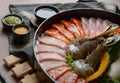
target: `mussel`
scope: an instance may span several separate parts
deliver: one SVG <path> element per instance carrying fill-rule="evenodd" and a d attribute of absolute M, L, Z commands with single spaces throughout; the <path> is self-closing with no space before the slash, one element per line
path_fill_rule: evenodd
<path fill-rule="evenodd" d="M 120 35 L 116 34 L 112 35 L 110 35 L 107 37 L 105 42 L 104 45 L 108 47 L 111 47 L 117 43 L 120 39 Z"/>

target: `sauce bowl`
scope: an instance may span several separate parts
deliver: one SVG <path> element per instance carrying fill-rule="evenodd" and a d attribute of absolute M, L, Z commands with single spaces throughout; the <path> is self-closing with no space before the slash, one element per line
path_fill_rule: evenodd
<path fill-rule="evenodd" d="M 19 25 L 15 25 L 12 29 L 13 35 L 13 40 L 14 44 L 24 44 L 28 42 L 29 40 L 30 33 L 30 29 L 27 25 L 23 24 L 17 24 Z"/>
<path fill-rule="evenodd" d="M 59 11 L 56 7 L 52 6 L 47 6 L 43 5 L 45 6 L 37 6 L 34 10 L 34 14 L 37 19 L 37 20 L 42 21 L 46 20 L 45 19 L 49 18 L 59 12 Z"/>
<path fill-rule="evenodd" d="M 23 23 L 23 19 L 20 15 L 14 14 L 10 14 L 6 15 L 1 19 L 4 29 L 8 31 L 12 31 L 12 27 L 13 27 L 18 24 L 22 24 Z"/>

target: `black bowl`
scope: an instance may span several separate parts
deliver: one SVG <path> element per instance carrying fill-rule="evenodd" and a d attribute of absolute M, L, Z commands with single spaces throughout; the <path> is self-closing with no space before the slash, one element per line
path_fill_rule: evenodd
<path fill-rule="evenodd" d="M 15 25 L 12 29 L 13 35 L 13 43 L 16 44 L 25 44 L 29 41 L 30 33 L 30 27 L 24 24 L 17 24 L 19 25 Z"/>
<path fill-rule="evenodd" d="M 37 6 L 34 10 L 34 14 L 37 19 L 37 20 L 41 21 L 41 22 L 50 17 L 54 15 L 60 11 L 55 7 L 53 6 L 47 6 L 43 5 L 45 6 Z"/>
<path fill-rule="evenodd" d="M 7 30 L 7 31 L 12 31 L 12 27 L 14 27 L 15 25 L 17 25 L 17 24 L 22 24 L 23 23 L 23 18 L 20 15 L 17 15 L 17 14 L 9 14 L 4 16 L 1 20 L 2 21 L 2 23 L 5 30 Z M 9 18 L 9 23 L 8 23 L 8 20 L 6 21 L 6 17 L 8 19 Z M 18 21 L 18 23 L 15 22 L 15 20 Z M 14 24 L 11 24 L 12 22 L 14 22 Z M 11 20 L 10 17 L 11 17 Z M 12 16 L 12 17 L 11 17 Z M 19 20 L 19 21 L 18 20 Z M 11 23 L 10 23 L 11 22 Z"/>

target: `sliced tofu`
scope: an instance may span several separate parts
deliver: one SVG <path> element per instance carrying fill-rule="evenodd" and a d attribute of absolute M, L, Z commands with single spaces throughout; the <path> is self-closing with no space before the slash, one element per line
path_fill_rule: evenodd
<path fill-rule="evenodd" d="M 32 68 L 27 61 L 25 62 L 20 64 L 16 64 L 15 67 L 12 68 L 12 70 L 16 77 L 18 78 L 25 77 L 23 76 L 29 73 L 32 72 Z"/>
<path fill-rule="evenodd" d="M 12 67 L 16 64 L 22 61 L 23 61 L 23 59 L 13 55 L 10 55 L 8 56 L 3 59 L 5 63 L 8 67 Z"/>
<path fill-rule="evenodd" d="M 23 79 L 20 80 L 21 83 L 40 83 L 38 78 L 37 77 L 36 73 L 34 73 L 30 75 L 26 75 Z"/>

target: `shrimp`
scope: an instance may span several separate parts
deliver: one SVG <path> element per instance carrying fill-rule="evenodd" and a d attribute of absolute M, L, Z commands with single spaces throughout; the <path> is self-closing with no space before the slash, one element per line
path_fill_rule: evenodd
<path fill-rule="evenodd" d="M 85 40 L 83 39 L 83 41 L 80 38 L 79 40 L 75 41 L 75 43 L 74 42 L 66 47 L 66 50 L 68 55 L 71 55 L 73 59 L 85 59 L 88 54 L 90 54 L 93 51 L 93 49 L 95 49 L 99 43 L 100 44 L 104 40 L 103 38 L 100 38 L 96 40 L 88 41 L 86 40 L 86 42 L 84 42 Z M 80 44 L 80 42 L 83 44 Z M 84 43 L 83 43 L 84 42 Z"/>
<path fill-rule="evenodd" d="M 92 52 L 90 55 L 88 55 L 86 59 L 81 59 L 75 60 L 72 64 L 72 69 L 78 74 L 82 77 L 85 77 L 90 75 L 94 73 L 96 70 L 98 66 L 101 59 L 101 58 L 107 50 L 105 46 L 102 45 L 104 44 L 99 44 L 101 45 L 97 45 L 96 49 L 93 51 Z"/>

